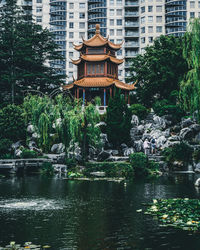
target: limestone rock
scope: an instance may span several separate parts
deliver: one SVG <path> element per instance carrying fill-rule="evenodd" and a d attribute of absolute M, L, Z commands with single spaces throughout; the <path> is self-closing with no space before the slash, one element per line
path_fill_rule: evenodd
<path fill-rule="evenodd" d="M 60 154 L 64 152 L 65 150 L 65 145 L 62 143 L 57 143 L 59 144 L 54 144 L 51 148 L 51 152 L 53 153 Z"/>
<path fill-rule="evenodd" d="M 164 118 L 154 115 L 153 118 L 154 124 L 156 128 L 165 129 L 166 127 L 166 120 Z"/>
<path fill-rule="evenodd" d="M 181 127 L 184 128 L 188 127 L 194 123 L 191 118 L 186 118 L 188 119 L 182 119 L 181 123 Z"/>
<path fill-rule="evenodd" d="M 110 150 L 109 152 L 104 150 L 102 150 L 97 157 L 97 161 L 101 161 L 99 162 L 107 160 L 111 155 L 111 154 Z"/>
<path fill-rule="evenodd" d="M 132 118 L 131 122 L 132 126 L 138 126 L 139 124 L 139 120 L 138 116 L 134 115 L 132 115 Z"/>
<path fill-rule="evenodd" d="M 156 144 L 157 148 L 162 148 L 164 144 L 165 144 L 167 140 L 165 136 L 161 135 L 163 136 L 161 136 L 156 140 Z"/>
<path fill-rule="evenodd" d="M 142 140 L 138 140 L 134 142 L 134 147 L 136 151 L 137 152 L 141 152 L 143 149 L 143 141 Z"/>
<path fill-rule="evenodd" d="M 132 148 L 128 148 L 124 150 L 123 154 L 124 156 L 128 156 L 133 153 L 134 153 L 134 149 L 131 147 Z"/>
<path fill-rule="evenodd" d="M 32 134 L 36 131 L 35 130 L 34 126 L 30 124 L 29 126 L 28 124 L 27 131 L 28 133 Z"/>
<path fill-rule="evenodd" d="M 180 137 L 184 140 L 191 140 L 194 134 L 192 130 L 193 129 L 191 129 L 187 127 L 185 128 L 183 128 L 180 132 Z"/>

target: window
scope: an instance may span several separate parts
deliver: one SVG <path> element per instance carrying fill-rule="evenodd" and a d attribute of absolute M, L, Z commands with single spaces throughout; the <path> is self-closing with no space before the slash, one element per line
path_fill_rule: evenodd
<path fill-rule="evenodd" d="M 79 38 L 83 38 L 82 37 L 84 38 L 85 34 L 85 32 L 80 32 L 79 34 Z"/>
<path fill-rule="evenodd" d="M 122 20 L 121 19 L 117 19 L 117 25 L 120 26 L 122 25 Z"/>
<path fill-rule="evenodd" d="M 69 58 L 72 58 L 73 56 L 73 52 L 69 52 Z"/>
<path fill-rule="evenodd" d="M 36 10 L 37 14 L 39 12 L 42 12 L 42 7 L 37 7 Z"/>
<path fill-rule="evenodd" d="M 69 9 L 74 9 L 74 3 L 69 3 Z"/>
<path fill-rule="evenodd" d="M 114 43 L 114 39 L 110 39 L 110 42 Z"/>
<path fill-rule="evenodd" d="M 153 37 L 148 37 L 149 44 L 150 43 L 154 42 L 153 41 Z"/>
<path fill-rule="evenodd" d="M 200 18 L 200 12 L 198 12 L 198 18 Z"/>
<path fill-rule="evenodd" d="M 117 0 L 117 5 L 122 5 L 122 0 Z"/>
<path fill-rule="evenodd" d="M 156 6 L 156 12 L 162 12 L 162 6 Z"/>
<path fill-rule="evenodd" d="M 110 16 L 114 16 L 114 9 L 110 9 Z"/>
<path fill-rule="evenodd" d="M 190 1 L 190 8 L 195 8 L 195 1 Z"/>
<path fill-rule="evenodd" d="M 148 16 L 148 22 L 153 22 L 153 16 Z"/>
<path fill-rule="evenodd" d="M 73 63 L 71 62 L 69 62 L 69 68 L 73 68 Z"/>
<path fill-rule="evenodd" d="M 85 14 L 86 13 L 83 12 L 79 13 L 79 17 L 80 19 L 84 19 L 85 18 Z"/>
<path fill-rule="evenodd" d="M 148 26 L 148 33 L 153 33 L 153 26 Z"/>
<path fill-rule="evenodd" d="M 145 27 L 142 27 L 141 29 L 141 33 L 145 33 Z"/>
<path fill-rule="evenodd" d="M 200 1 L 198 1 L 198 8 L 200 8 Z"/>
<path fill-rule="evenodd" d="M 162 26 L 156 26 L 156 32 L 161 33 L 162 31 Z"/>
<path fill-rule="evenodd" d="M 121 37 L 122 33 L 122 29 L 117 29 L 117 35 L 120 35 Z"/>
<path fill-rule="evenodd" d="M 39 3 L 42 3 L 42 0 L 38 0 L 35 2 Z"/>
<path fill-rule="evenodd" d="M 74 33 L 73 32 L 69 32 L 69 38 L 74 38 Z"/>
<path fill-rule="evenodd" d="M 121 43 L 122 41 L 122 39 L 117 39 L 117 43 Z"/>
<path fill-rule="evenodd" d="M 70 79 L 73 75 L 73 72 L 69 72 L 68 76 Z"/>
<path fill-rule="evenodd" d="M 157 23 L 161 23 L 162 21 L 162 16 L 156 16 L 156 21 Z"/>
<path fill-rule="evenodd" d="M 84 22 L 80 22 L 79 25 L 79 27 L 80 29 L 85 28 L 85 23 Z"/>
<path fill-rule="evenodd" d="M 122 9 L 117 9 L 117 16 L 122 16 Z"/>
<path fill-rule="evenodd" d="M 73 22 L 69 22 L 69 28 L 74 28 L 74 23 Z"/>
<path fill-rule="evenodd" d="M 114 29 L 110 29 L 110 35 L 113 36 L 114 34 Z"/>
<path fill-rule="evenodd" d="M 114 0 L 110 0 L 110 5 L 114 5 Z"/>
<path fill-rule="evenodd" d="M 87 63 L 87 75 L 100 75 L 104 74 L 104 64 L 102 63 Z"/>
<path fill-rule="evenodd" d="M 145 21 L 145 17 L 141 17 L 141 23 L 144 23 Z"/>
<path fill-rule="evenodd" d="M 73 42 L 69 42 L 69 48 L 73 48 Z"/>
<path fill-rule="evenodd" d="M 37 16 L 36 18 L 36 22 L 39 23 L 43 22 L 42 21 L 42 16 Z"/>
<path fill-rule="evenodd" d="M 114 26 L 114 19 L 110 19 L 110 25 L 113 26 Z"/>
<path fill-rule="evenodd" d="M 144 13 L 145 11 L 145 6 L 141 7 L 141 13 Z"/>
<path fill-rule="evenodd" d="M 120 77 L 122 74 L 122 70 L 119 70 L 119 73 L 118 73 Z"/>
<path fill-rule="evenodd" d="M 145 37 L 142 37 L 141 39 L 141 43 L 145 43 Z"/>
<path fill-rule="evenodd" d="M 148 6 L 148 12 L 153 12 L 153 6 Z"/>
<path fill-rule="evenodd" d="M 118 50 L 117 53 L 118 56 L 121 56 L 122 54 L 122 50 Z"/>
<path fill-rule="evenodd" d="M 85 3 L 79 3 L 79 8 L 85 8 Z"/>
<path fill-rule="evenodd" d="M 190 12 L 190 18 L 194 18 L 195 16 L 195 12 Z"/>
<path fill-rule="evenodd" d="M 72 12 L 69 13 L 69 17 L 70 19 L 74 18 L 74 13 Z"/>

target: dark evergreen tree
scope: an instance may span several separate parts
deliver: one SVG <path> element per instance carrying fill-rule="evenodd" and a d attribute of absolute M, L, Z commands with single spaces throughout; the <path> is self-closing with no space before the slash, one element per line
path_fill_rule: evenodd
<path fill-rule="evenodd" d="M 128 143 L 130 140 L 131 119 L 131 112 L 125 102 L 124 98 L 121 94 L 119 89 L 115 89 L 115 94 L 113 98 L 110 98 L 108 105 L 107 112 L 107 116 L 106 121 L 107 125 L 106 132 L 107 130 L 108 139 L 114 146 L 118 147 L 123 143 Z"/>
<path fill-rule="evenodd" d="M 60 54 L 57 50 L 57 46 L 53 39 L 52 34 L 46 29 L 43 30 L 41 26 L 34 23 L 25 12 L 16 5 L 16 0 L 7 0 L 0 9 L 0 83 L 1 91 L 0 102 L 5 101 L 5 97 L 13 103 L 22 96 L 23 91 L 28 90 L 35 90 L 37 89 L 43 92 L 51 91 L 49 89 L 61 85 L 63 76 L 57 74 L 48 64 L 53 60 L 60 59 L 62 58 Z"/>

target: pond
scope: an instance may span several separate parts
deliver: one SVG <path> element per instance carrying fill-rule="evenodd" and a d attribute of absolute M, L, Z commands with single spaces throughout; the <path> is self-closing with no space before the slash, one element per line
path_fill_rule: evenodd
<path fill-rule="evenodd" d="M 169 227 L 160 227 L 158 221 L 150 216 L 135 212 L 142 207 L 141 203 L 149 203 L 155 198 L 174 198 L 178 197 L 183 198 L 199 198 L 200 194 L 194 186 L 194 175 L 185 174 L 171 177 L 165 176 L 155 180 L 135 180 L 131 182 L 121 183 L 101 181 L 79 181 L 67 180 L 59 178 L 47 178 L 40 176 L 12 177 L 0 178 L 0 246 L 5 245 L 13 240 L 20 244 L 30 240 L 35 244 L 50 245 L 51 249 L 60 250 L 70 249 L 77 250 L 100 250 L 107 249 L 111 250 L 132 249 L 195 249 L 199 249 L 200 243 L 200 234 L 180 230 Z"/>

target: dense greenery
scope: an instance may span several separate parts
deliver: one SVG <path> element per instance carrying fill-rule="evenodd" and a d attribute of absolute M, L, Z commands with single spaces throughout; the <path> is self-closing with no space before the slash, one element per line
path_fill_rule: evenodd
<path fill-rule="evenodd" d="M 193 154 L 193 158 L 196 163 L 199 163 L 200 161 L 200 149 L 198 149 L 194 151 Z"/>
<path fill-rule="evenodd" d="M 40 170 L 41 174 L 45 175 L 49 175 L 50 176 L 54 174 L 54 167 L 53 169 L 52 163 L 48 162 L 44 162 L 42 165 L 41 169 Z"/>
<path fill-rule="evenodd" d="M 192 159 L 193 150 L 191 146 L 184 142 L 179 143 L 181 144 L 176 144 L 169 148 L 165 148 L 162 152 L 163 156 L 165 157 L 165 161 L 171 165 L 176 161 L 181 162 L 185 164 L 188 164 Z"/>
<path fill-rule="evenodd" d="M 55 71 L 46 63 L 62 57 L 56 49 L 58 48 L 56 44 L 53 40 L 53 36 L 47 29 L 43 30 L 41 26 L 36 24 L 27 18 L 26 12 L 23 12 L 16 4 L 16 0 L 6 0 L 5 3 L 1 5 L 0 11 L 0 87 L 1 85 L 0 103 L 5 102 L 15 102 L 22 101 L 23 95 L 23 91 L 28 90 L 38 90 L 45 92 L 49 90 L 49 88 L 59 86 L 62 81 L 60 80 L 61 76 L 55 74 Z"/>
<path fill-rule="evenodd" d="M 0 158 L 7 158 L 7 156 L 11 157 L 12 153 L 11 146 L 13 142 L 11 140 L 7 139 L 1 139 L 0 142 Z"/>
<path fill-rule="evenodd" d="M 137 115 L 139 118 L 140 119 L 142 120 L 146 118 L 149 112 L 147 108 L 144 106 L 140 104 L 132 104 L 130 107 L 130 108 L 132 115 Z"/>
<path fill-rule="evenodd" d="M 188 110 L 191 114 L 195 111 L 199 112 L 198 113 L 198 118 L 200 121 L 200 39 L 199 41 L 200 33 L 200 20 L 198 19 L 193 19 L 188 27 L 188 31 L 185 33 L 183 45 L 183 53 L 184 57 L 187 62 L 189 70 L 185 76 L 185 78 L 181 83 L 181 89 L 180 96 L 184 107 L 187 112 Z"/>
<path fill-rule="evenodd" d="M 157 100 L 168 99 L 172 91 L 179 90 L 179 83 L 187 69 L 186 62 L 182 55 L 182 42 L 181 38 L 176 38 L 172 36 L 161 36 L 155 40 L 153 45 L 146 48 L 144 54 L 137 55 L 132 61 L 132 66 L 131 70 L 133 73 L 129 80 L 133 82 L 137 81 L 136 97 L 138 102 L 148 107 L 152 107 L 152 104 L 156 102 Z"/>
<path fill-rule="evenodd" d="M 154 216 L 156 215 L 161 222 L 168 226 L 172 226 L 176 228 L 180 228 L 184 230 L 195 231 L 200 231 L 200 201 L 197 199 L 190 199 L 186 198 L 184 199 L 176 198 L 174 199 L 169 199 L 153 200 L 153 204 L 149 207 L 145 213 L 146 214 L 150 214 Z M 139 213 L 142 210 L 138 210 Z"/>
<path fill-rule="evenodd" d="M 37 158 L 38 157 L 38 153 L 32 150 L 27 149 L 23 149 L 21 154 L 20 157 L 25 159 L 28 158 Z"/>
<path fill-rule="evenodd" d="M 130 138 L 131 120 L 131 112 L 128 108 L 126 103 L 120 92 L 120 90 L 116 89 L 115 90 L 115 94 L 113 98 L 110 98 L 108 105 L 106 121 L 107 125 L 106 131 L 108 136 L 108 139 L 114 146 L 119 147 L 120 144 L 129 142 Z"/>

